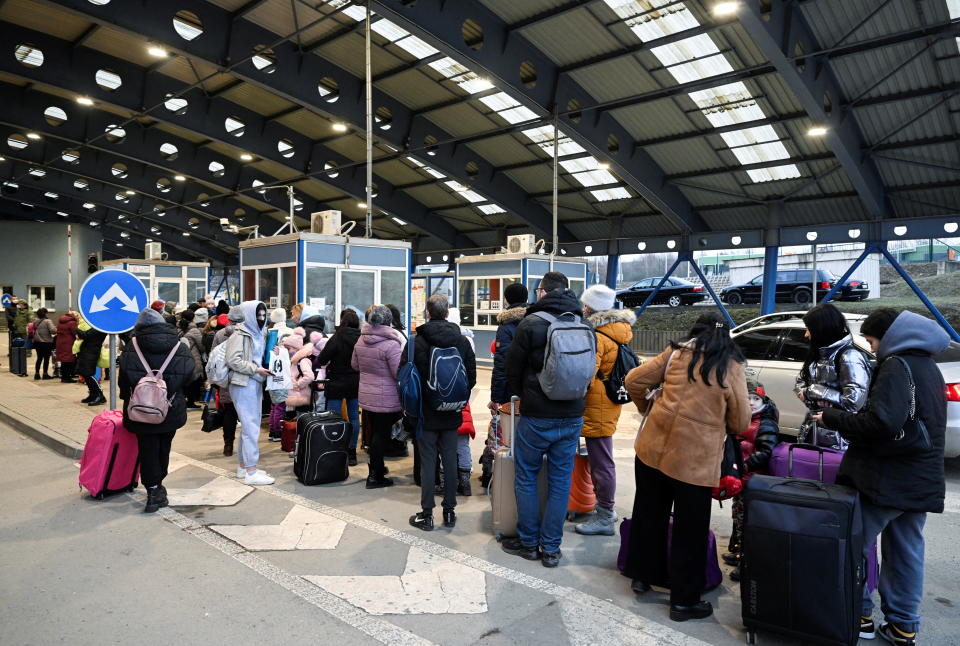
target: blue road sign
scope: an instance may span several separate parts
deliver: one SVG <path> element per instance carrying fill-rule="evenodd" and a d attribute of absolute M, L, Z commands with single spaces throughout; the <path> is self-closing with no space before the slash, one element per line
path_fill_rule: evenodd
<path fill-rule="evenodd" d="M 0 305 L 5 308 L 9 306 L 12 302 L 12 298 L 10 294 L 3 294 L 0 298 Z"/>
<path fill-rule="evenodd" d="M 126 271 L 117 269 L 104 269 L 93 274 L 83 283 L 79 293 L 79 309 L 81 314 L 92 327 L 102 332 L 113 334 L 126 332 L 133 328 L 140 311 L 148 305 L 148 297 L 146 289 L 136 276 Z"/>

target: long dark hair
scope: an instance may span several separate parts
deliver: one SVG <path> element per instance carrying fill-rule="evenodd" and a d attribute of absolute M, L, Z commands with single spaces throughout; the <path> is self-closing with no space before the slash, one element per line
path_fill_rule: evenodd
<path fill-rule="evenodd" d="M 709 374 L 714 373 L 721 388 L 726 388 L 724 381 L 730 360 L 745 364 L 745 358 L 740 349 L 733 341 L 730 335 L 730 328 L 726 321 L 719 314 L 711 313 L 701 315 L 691 329 L 689 335 L 691 342 L 693 356 L 688 367 L 688 381 L 692 382 L 696 380 L 695 369 L 701 358 L 700 377 L 707 386 L 711 386 Z M 671 347 L 676 350 L 686 346 L 671 341 Z"/>
<path fill-rule="evenodd" d="M 822 303 L 811 308 L 802 318 L 810 336 L 807 355 L 801 370 L 801 374 L 807 374 L 807 369 L 819 360 L 821 348 L 827 347 L 848 336 L 850 332 L 845 318 L 840 310 L 830 303 Z"/>
<path fill-rule="evenodd" d="M 392 327 L 402 333 L 405 331 L 405 327 L 402 321 L 402 317 L 398 307 L 393 304 L 387 304 L 387 306 L 390 310 L 392 314 L 393 318 Z"/>
<path fill-rule="evenodd" d="M 360 327 L 360 318 L 354 310 L 348 308 L 341 311 L 338 329 L 345 327 L 351 327 L 359 329 Z"/>

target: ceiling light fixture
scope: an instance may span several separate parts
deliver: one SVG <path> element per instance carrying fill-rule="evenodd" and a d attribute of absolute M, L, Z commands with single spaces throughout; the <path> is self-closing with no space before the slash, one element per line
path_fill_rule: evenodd
<path fill-rule="evenodd" d="M 152 45 L 147 48 L 148 54 L 155 57 L 162 58 L 168 56 L 168 52 L 164 49 L 156 45 Z"/>
<path fill-rule="evenodd" d="M 135 195 L 135 191 L 131 190 L 127 190 L 126 189 L 125 194 L 129 196 Z"/>
<path fill-rule="evenodd" d="M 81 96 L 76 99 L 77 103 L 87 106 L 92 106 L 95 102 L 90 98 L 85 96 Z"/>
<path fill-rule="evenodd" d="M 598 162 L 597 167 L 600 170 L 608 170 L 610 167 L 609 163 L 605 162 Z"/>
<path fill-rule="evenodd" d="M 332 129 L 337 132 L 345 132 L 348 130 L 348 126 L 345 124 L 340 122 L 336 122 L 332 124 Z"/>
<path fill-rule="evenodd" d="M 253 156 L 248 153 L 244 153 L 240 155 L 240 159 L 243 161 L 247 161 L 248 162 L 253 160 Z"/>
<path fill-rule="evenodd" d="M 186 177 L 182 175 L 175 175 L 174 178 L 174 180 L 179 181 L 185 181 L 186 179 Z"/>
<path fill-rule="evenodd" d="M 31 139 L 32 140 L 38 140 L 42 138 L 39 134 L 32 132 L 30 132 L 26 134 L 27 138 Z"/>
<path fill-rule="evenodd" d="M 362 209 L 366 209 L 368 205 L 367 204 L 366 202 L 358 202 L 357 205 L 358 208 Z"/>
<path fill-rule="evenodd" d="M 810 128 L 807 132 L 807 136 L 824 136 L 827 132 L 827 128 L 822 126 L 815 126 Z"/>
<path fill-rule="evenodd" d="M 739 2 L 728 1 L 730 2 L 719 2 L 713 6 L 712 13 L 717 16 L 725 16 L 735 14 L 739 9 Z"/>

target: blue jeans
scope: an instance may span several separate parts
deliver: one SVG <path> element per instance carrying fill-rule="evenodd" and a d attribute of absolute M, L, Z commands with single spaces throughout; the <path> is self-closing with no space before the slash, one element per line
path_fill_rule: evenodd
<path fill-rule="evenodd" d="M 524 545 L 530 547 L 539 545 L 544 552 L 553 553 L 559 549 L 569 500 L 571 478 L 578 441 L 583 423 L 583 417 L 553 419 L 532 417 L 524 415 L 519 418 L 514 434 L 516 478 L 515 482 L 518 516 L 518 536 Z M 547 459 L 548 493 L 546 507 L 541 521 L 537 482 L 545 454 Z"/>
<path fill-rule="evenodd" d="M 359 415 L 359 404 L 357 398 L 350 398 L 346 400 L 347 405 L 348 419 L 352 427 L 352 433 L 349 448 L 356 449 L 358 441 L 360 428 Z M 327 399 L 326 404 L 326 410 L 340 414 L 342 410 L 343 399 Z"/>
<path fill-rule="evenodd" d="M 875 506 L 861 501 L 864 534 L 865 558 L 869 557 L 869 551 L 878 535 L 882 536 L 881 545 L 881 565 L 878 590 L 881 598 L 881 609 L 886 620 L 909 632 L 918 632 L 920 623 L 920 606 L 923 593 L 924 567 L 924 540 L 923 531 L 927 513 L 917 512 L 905 512 L 897 509 Z M 874 606 L 871 596 L 865 586 L 862 615 L 871 616 Z"/>

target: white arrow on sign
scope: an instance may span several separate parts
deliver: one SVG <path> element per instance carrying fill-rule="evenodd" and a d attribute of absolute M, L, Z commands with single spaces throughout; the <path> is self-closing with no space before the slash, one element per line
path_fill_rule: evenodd
<path fill-rule="evenodd" d="M 485 574 L 480 570 L 431 554 L 417 548 L 410 547 L 404 573 L 400 576 L 304 576 L 307 580 L 373 615 L 402 614 L 478 614 L 487 612 Z"/>
<path fill-rule="evenodd" d="M 325 549 L 336 549 L 346 526 L 344 521 L 296 504 L 279 525 L 210 525 L 209 529 L 230 539 L 249 551 Z"/>
<path fill-rule="evenodd" d="M 129 298 L 117 283 L 114 283 L 104 294 L 98 297 L 95 294 L 88 312 L 92 313 L 108 310 L 107 304 L 114 299 L 120 300 L 124 306 L 120 309 L 136 313 L 140 311 L 136 298 L 137 297 Z"/>

